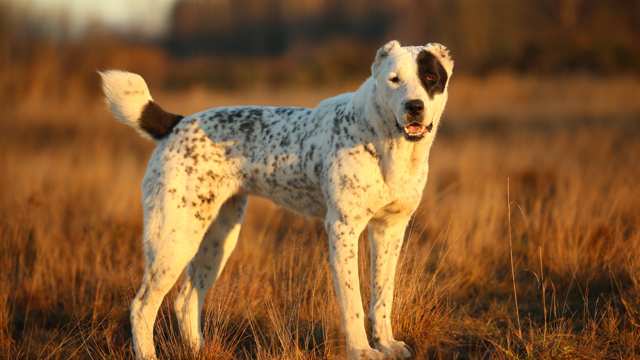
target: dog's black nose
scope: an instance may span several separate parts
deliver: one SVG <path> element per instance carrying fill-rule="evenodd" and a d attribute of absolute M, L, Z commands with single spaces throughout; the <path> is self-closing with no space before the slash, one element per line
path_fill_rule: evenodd
<path fill-rule="evenodd" d="M 415 100 L 410 100 L 405 102 L 405 108 L 409 114 L 414 115 L 419 115 L 423 112 L 424 108 L 424 104 L 422 100 L 418 99 L 413 99 Z"/>

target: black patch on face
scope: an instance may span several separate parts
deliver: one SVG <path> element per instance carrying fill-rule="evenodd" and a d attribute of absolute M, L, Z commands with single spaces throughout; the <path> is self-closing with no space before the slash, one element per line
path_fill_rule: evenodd
<path fill-rule="evenodd" d="M 437 94 L 443 93 L 448 79 L 448 74 L 438 59 L 430 52 L 426 50 L 422 50 L 418 55 L 417 59 L 418 69 L 418 76 L 429 97 L 432 98 Z"/>
<path fill-rule="evenodd" d="M 159 140 L 163 138 L 171 132 L 178 122 L 183 119 L 182 115 L 173 114 L 165 111 L 153 101 L 149 101 L 144 107 L 139 120 L 139 127 L 156 140 Z"/>

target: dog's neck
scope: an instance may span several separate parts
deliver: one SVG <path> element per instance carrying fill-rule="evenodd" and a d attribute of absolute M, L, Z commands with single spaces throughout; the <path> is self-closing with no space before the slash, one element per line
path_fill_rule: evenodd
<path fill-rule="evenodd" d="M 435 134 L 429 134 L 424 138 L 418 141 L 408 141 L 397 127 L 395 118 L 392 112 L 376 102 L 376 85 L 374 79 L 370 77 L 352 96 L 353 109 L 363 115 L 359 117 L 364 126 L 373 129 L 364 140 L 374 145 L 379 158 L 380 168 L 386 183 L 394 189 L 398 185 L 402 186 L 415 181 L 424 183 L 427 174 L 429 153 Z"/>

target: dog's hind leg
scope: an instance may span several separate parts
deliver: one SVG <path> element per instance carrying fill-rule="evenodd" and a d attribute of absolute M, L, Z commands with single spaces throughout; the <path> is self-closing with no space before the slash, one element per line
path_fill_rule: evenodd
<path fill-rule="evenodd" d="M 203 338 L 201 330 L 201 313 L 207 291 L 212 285 L 221 273 L 226 262 L 236 245 L 247 200 L 247 195 L 236 195 L 227 200 L 221 208 L 217 217 L 210 226 L 195 256 L 190 263 L 175 302 L 175 309 L 182 336 L 195 352 L 203 346 Z"/>
<path fill-rule="evenodd" d="M 138 359 L 156 359 L 153 339 L 153 330 L 158 310 L 164 298 L 196 253 L 211 221 L 217 214 L 223 200 L 222 196 L 212 196 L 204 201 L 196 194 L 186 190 L 189 186 L 174 181 L 175 188 L 167 188 L 161 182 L 145 188 L 145 224 L 144 235 L 146 266 L 142 284 L 131 306 L 131 321 L 134 350 Z M 213 198 L 220 199 L 220 202 L 208 200 Z"/>

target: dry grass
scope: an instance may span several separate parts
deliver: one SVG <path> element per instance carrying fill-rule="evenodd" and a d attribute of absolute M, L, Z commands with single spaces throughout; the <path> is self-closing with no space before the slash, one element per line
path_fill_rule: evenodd
<path fill-rule="evenodd" d="M 419 358 L 634 358 L 640 356 L 640 202 L 639 180 L 640 128 L 633 100 L 620 115 L 613 111 L 619 107 L 596 96 L 600 90 L 576 90 L 593 100 L 579 108 L 577 99 L 561 109 L 561 101 L 522 122 L 510 118 L 509 114 L 523 114 L 522 108 L 559 95 L 542 91 L 532 82 L 508 93 L 520 94 L 522 105 L 513 98 L 511 107 L 497 100 L 493 109 L 481 96 L 483 87 L 464 82 L 452 94 L 452 108 L 432 153 L 430 178 L 422 205 L 412 222 L 401 259 L 393 318 L 397 336 L 413 346 Z M 0 125 L 0 337 L 0 358 L 131 358 L 127 309 L 142 275 L 140 181 L 152 145 L 110 119 L 101 106 L 77 107 L 50 111 L 32 110 L 6 115 Z M 320 223 L 295 216 L 254 198 L 238 247 L 222 276 L 209 295 L 205 317 L 206 350 L 197 357 L 217 359 L 307 359 L 340 358 L 344 350 L 327 263 L 326 241 Z M 157 96 L 172 108 L 190 112 L 206 104 L 244 102 L 310 104 L 327 94 L 320 91 L 281 97 L 207 98 L 202 92 L 181 96 Z M 174 317 L 165 301 L 156 329 L 157 346 L 164 358 L 192 359 L 180 342 Z M 617 89 L 633 88 L 638 82 L 623 80 Z M 518 296 L 519 320 L 514 307 L 514 283 Z M 484 120 L 473 121 L 471 108 L 479 112 Z M 363 276 L 366 280 L 366 256 L 361 256 Z M 513 264 L 510 260 L 509 231 L 513 242 Z M 591 108 L 590 122 L 580 122 Z M 507 208 L 511 208 L 511 225 L 507 224 Z M 547 91 L 563 91 L 547 85 Z"/>

